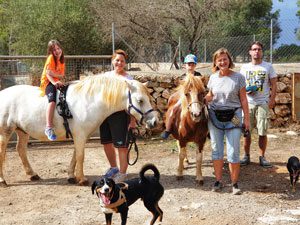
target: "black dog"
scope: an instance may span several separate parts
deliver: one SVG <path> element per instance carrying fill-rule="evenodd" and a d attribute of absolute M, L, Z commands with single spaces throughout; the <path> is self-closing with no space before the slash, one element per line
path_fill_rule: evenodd
<path fill-rule="evenodd" d="M 288 159 L 287 168 L 289 172 L 290 176 L 290 182 L 292 187 L 292 191 L 295 192 L 296 188 L 296 182 L 298 181 L 300 170 L 300 166 L 299 159 L 295 156 L 293 156 Z"/>
<path fill-rule="evenodd" d="M 96 193 L 100 201 L 100 205 L 102 210 L 105 214 L 106 220 L 107 225 L 110 225 L 112 220 L 112 213 L 120 213 L 121 217 L 121 224 L 125 225 L 127 221 L 127 217 L 129 208 L 128 207 L 140 198 L 143 200 L 145 207 L 154 215 L 150 223 L 152 225 L 159 217 L 159 221 L 162 221 L 163 212 L 158 205 L 159 200 L 163 196 L 164 192 L 164 188 L 159 182 L 160 174 L 157 168 L 152 164 L 145 164 L 139 173 L 140 177 L 128 180 L 123 183 L 115 183 L 113 179 L 103 177 L 98 181 L 94 181 L 91 188 L 92 190 L 92 194 Z M 146 176 L 144 175 L 147 170 L 151 170 L 154 172 L 154 176 Z"/>

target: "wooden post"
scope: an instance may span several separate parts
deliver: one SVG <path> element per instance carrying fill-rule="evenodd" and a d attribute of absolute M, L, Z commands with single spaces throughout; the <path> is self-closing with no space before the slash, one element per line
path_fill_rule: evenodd
<path fill-rule="evenodd" d="M 177 70 L 180 69 L 176 61 L 176 56 L 177 58 L 178 54 L 179 49 L 177 45 L 175 52 L 172 62 L 171 67 L 170 65 L 170 69 L 171 71 L 173 64 Z"/>
<path fill-rule="evenodd" d="M 292 77 L 292 118 L 294 121 L 299 120 L 300 120 L 300 73 L 294 73 Z"/>

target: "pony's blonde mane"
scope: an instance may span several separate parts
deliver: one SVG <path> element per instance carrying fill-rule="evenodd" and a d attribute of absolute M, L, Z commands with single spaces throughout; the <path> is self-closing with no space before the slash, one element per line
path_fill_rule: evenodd
<path fill-rule="evenodd" d="M 89 96 L 93 96 L 97 93 L 102 93 L 101 100 L 108 104 L 116 105 L 121 100 L 125 90 L 128 87 L 126 81 L 125 83 L 125 78 L 109 75 L 101 74 L 97 74 L 99 75 L 88 76 L 82 80 L 75 84 L 74 89 L 75 92 L 80 93 L 88 97 Z"/>
<path fill-rule="evenodd" d="M 197 91 L 197 93 L 205 92 L 205 88 L 203 83 L 201 77 L 194 76 L 193 74 L 189 73 L 187 75 L 183 81 L 183 82 L 178 88 L 179 93 L 180 91 L 180 98 L 182 109 L 182 113 L 184 116 L 187 112 L 188 114 L 188 104 L 189 104 L 186 97 L 186 94 L 192 91 Z"/>

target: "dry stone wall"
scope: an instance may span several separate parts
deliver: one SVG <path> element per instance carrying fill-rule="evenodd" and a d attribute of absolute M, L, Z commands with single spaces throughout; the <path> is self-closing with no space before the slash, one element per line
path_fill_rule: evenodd
<path fill-rule="evenodd" d="M 276 104 L 273 110 L 270 111 L 270 115 L 271 121 L 273 126 L 277 127 L 286 126 L 291 122 L 292 116 L 292 76 L 294 76 L 290 73 L 286 74 L 282 74 L 278 75 L 276 96 L 275 100 Z"/>
<path fill-rule="evenodd" d="M 169 96 L 174 92 L 176 87 L 179 85 L 179 81 L 183 78 L 182 71 L 174 71 L 170 70 L 170 71 L 164 73 L 154 72 L 130 71 L 130 74 L 137 80 L 143 82 L 147 82 L 147 86 L 151 94 L 155 109 L 160 112 L 161 117 L 159 126 L 155 130 L 151 131 L 155 133 L 161 132 L 164 128 L 163 117 L 166 111 L 167 103 Z M 292 103 L 292 79 L 293 73 L 286 73 L 278 74 L 277 89 L 277 94 L 275 100 L 276 104 L 274 108 L 270 112 L 271 125 L 274 127 L 283 127 L 289 125 L 292 119 L 291 111 Z M 39 79 L 32 79 L 36 77 L 31 76 L 31 82 L 23 80 L 17 83 L 19 84 L 24 82 L 30 84 L 38 86 L 39 84 Z M 207 71 L 199 71 L 203 74 Z M 146 135 L 145 131 L 141 131 Z"/>
<path fill-rule="evenodd" d="M 131 72 L 130 74 L 137 80 L 143 82 L 147 82 L 147 86 L 152 97 L 152 99 L 155 105 L 153 106 L 160 112 L 161 118 L 160 125 L 157 129 L 157 133 L 163 130 L 163 116 L 165 113 L 168 99 L 178 85 L 181 78 L 182 80 L 182 76 L 171 72 L 167 74 L 167 73 L 154 73 L 149 72 L 145 73 L 141 72 Z M 289 125 L 291 118 L 292 94 L 292 73 L 278 75 L 277 88 L 277 94 L 275 100 L 276 104 L 274 109 L 270 110 L 271 126 L 276 127 L 280 127 Z"/>

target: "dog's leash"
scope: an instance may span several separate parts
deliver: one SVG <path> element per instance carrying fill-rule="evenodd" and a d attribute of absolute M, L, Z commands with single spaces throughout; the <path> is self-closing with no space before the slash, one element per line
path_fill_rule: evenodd
<path fill-rule="evenodd" d="M 128 147 L 127 160 L 128 165 L 132 166 L 133 165 L 137 162 L 139 156 L 138 147 L 136 143 L 136 137 L 132 130 L 133 129 L 129 129 L 128 133 L 127 131 L 126 143 L 130 144 L 129 145 Z M 132 148 L 133 144 L 134 145 L 134 149 L 136 153 L 136 157 L 134 161 L 131 164 L 129 159 L 130 153 L 130 152 Z M 137 128 L 138 132 L 140 131 Z"/>

